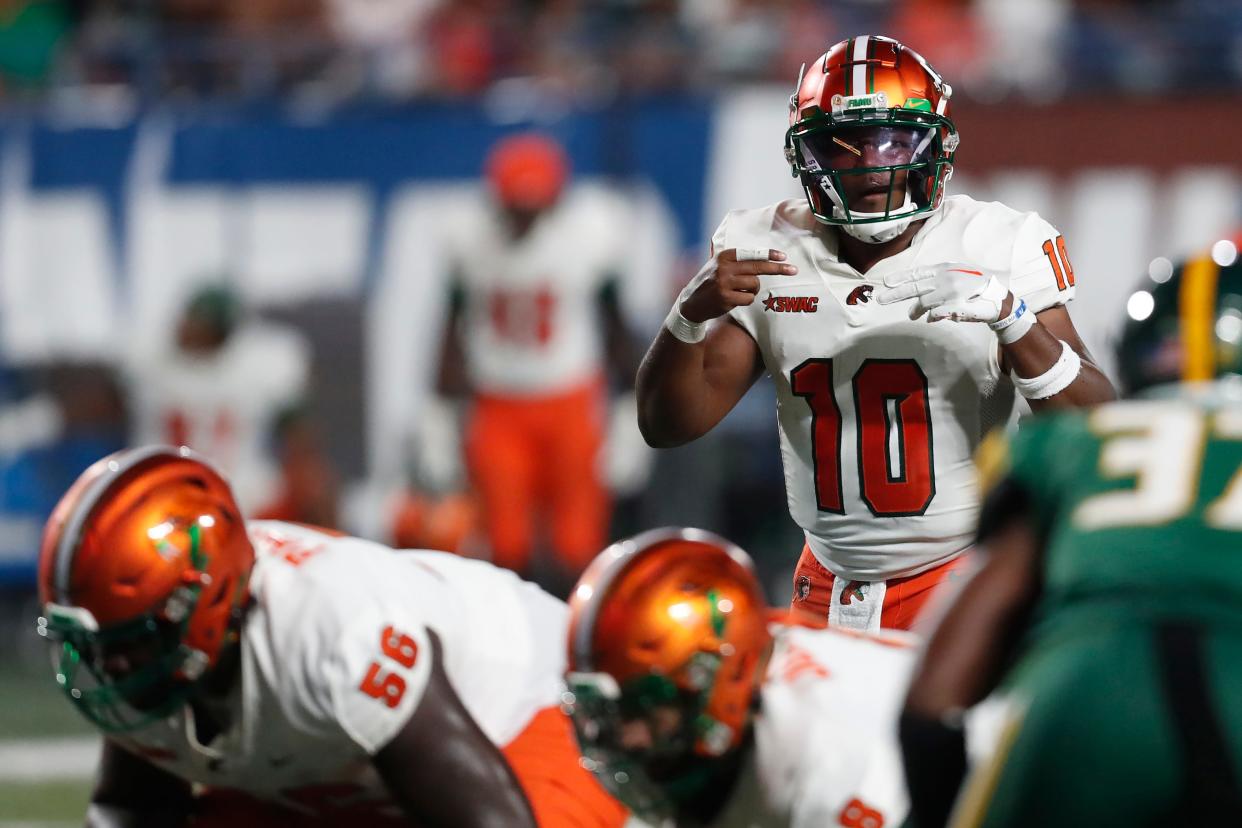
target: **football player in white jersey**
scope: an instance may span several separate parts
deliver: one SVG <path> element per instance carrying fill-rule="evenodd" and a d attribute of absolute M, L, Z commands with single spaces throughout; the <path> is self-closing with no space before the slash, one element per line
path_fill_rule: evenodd
<path fill-rule="evenodd" d="M 622 317 L 618 280 L 625 254 L 625 224 L 617 203 L 602 193 L 584 188 L 568 189 L 569 165 L 563 149 L 548 136 L 528 132 L 508 137 L 493 147 L 486 165 L 487 195 L 451 221 L 446 240 L 452 287 L 437 389 L 442 400 L 468 398 L 470 405 L 464 452 L 472 485 L 480 499 L 483 523 L 493 562 L 522 573 L 529 572 L 537 538 L 546 538 L 560 571 L 552 581 L 566 589 L 606 542 L 611 503 L 603 470 L 621 465 L 599 462 L 608 436 L 610 460 L 645 458 L 647 450 L 634 427 L 633 381 L 639 353 Z M 608 380 L 621 392 L 618 402 L 628 429 L 609 428 Z M 615 440 L 628 433 L 633 451 L 618 451 Z M 443 405 L 431 407 L 431 423 L 442 419 Z M 435 440 L 423 439 L 427 456 L 436 453 Z"/>
<path fill-rule="evenodd" d="M 951 574 L 969 545 L 979 502 L 971 456 L 989 427 L 1009 419 L 1018 392 L 1036 409 L 1083 406 L 1113 398 L 1113 387 L 1091 361 L 1064 307 L 1074 294 L 1075 280 L 1060 233 L 1037 215 L 944 192 L 959 139 L 948 110 L 951 89 L 916 52 L 886 37 L 862 36 L 840 42 L 805 68 L 792 98 L 785 152 L 807 197 L 727 214 L 712 239 L 711 258 L 680 295 L 640 368 L 637 387 L 641 428 L 651 445 L 673 446 L 695 439 L 716 425 L 764 370 L 774 378 L 790 514 L 805 532 L 806 544 L 795 574 L 794 602 L 842 626 L 908 628 L 936 585 Z"/>
<path fill-rule="evenodd" d="M 653 827 L 713 826 L 717 828 L 878 828 L 899 825 L 908 808 L 896 736 L 897 714 L 914 660 L 913 637 L 905 633 L 865 634 L 797 625 L 789 612 L 782 621 L 772 621 L 746 553 L 721 538 L 698 530 L 670 529 L 646 533 L 606 549 L 583 575 L 571 599 L 569 707 L 586 760 L 604 784 Z"/>
<path fill-rule="evenodd" d="M 570 723 L 559 709 L 568 613 L 566 605 L 502 569 L 445 553 L 406 552 L 293 524 L 243 520 L 226 481 L 189 449 L 157 446 L 127 450 L 104 458 L 85 472 L 59 503 L 45 531 L 40 560 L 41 632 L 54 643 L 57 680 L 71 703 L 105 735 L 101 770 L 86 819 L 92 825 L 263 825 L 593 826 L 620 826 L 624 811 L 581 766 Z"/>
<path fill-rule="evenodd" d="M 335 479 L 308 412 L 308 389 L 312 365 L 311 344 L 294 328 L 246 313 L 236 292 L 219 284 L 197 288 L 186 304 L 166 347 L 154 352 L 133 352 L 126 369 L 134 426 L 131 445 L 162 443 L 190 446 L 207 457 L 228 474 L 240 505 L 248 516 L 275 516 L 327 526 L 336 524 Z"/>

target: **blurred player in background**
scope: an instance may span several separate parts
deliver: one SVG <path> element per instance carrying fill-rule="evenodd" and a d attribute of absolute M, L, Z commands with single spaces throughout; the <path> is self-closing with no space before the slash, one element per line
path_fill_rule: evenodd
<path fill-rule="evenodd" d="M 1154 309 L 1145 319 L 1129 323 L 1118 350 L 1126 390 L 1139 398 L 1025 423 L 1010 444 L 987 442 L 980 464 L 995 482 L 981 514 L 979 536 L 987 560 L 939 625 L 906 701 L 902 737 L 920 828 L 944 825 L 964 771 L 958 713 L 1002 684 L 1018 708 L 1002 743 L 1008 747 L 965 788 L 953 825 L 1034 826 L 1242 825 L 1242 568 L 1242 347 L 1242 265 L 1221 266 L 1206 255 L 1188 262 L 1154 292 Z"/>
<path fill-rule="evenodd" d="M 47 525 L 40 559 L 41 631 L 55 644 L 57 679 L 73 706 L 105 734 L 102 767 L 87 816 L 88 824 L 183 824 L 194 814 L 194 825 L 332 825 L 551 826 L 604 828 L 624 822 L 624 812 L 580 765 L 570 723 L 559 710 L 568 614 L 565 604 L 492 565 L 443 553 L 395 551 L 376 544 L 281 522 L 243 520 L 225 479 L 190 450 L 156 446 L 129 450 L 106 457 L 87 470 L 66 494 Z M 207 796 L 196 798 L 191 785 L 208 786 Z"/>
<path fill-rule="evenodd" d="M 699 530 L 649 531 L 605 550 L 584 574 L 571 599 L 569 705 L 584 755 L 603 783 L 637 815 L 654 826 L 790 826 L 796 828 L 897 826 L 906 815 L 907 802 L 895 733 L 896 716 L 914 659 L 909 638 L 882 638 L 769 621 L 769 614 L 748 556 L 727 541 Z"/>
<path fill-rule="evenodd" d="M 136 355 L 128 367 L 134 445 L 158 443 L 189 446 L 222 468 L 229 475 L 244 513 L 330 526 L 336 526 L 336 479 L 321 446 L 317 429 L 309 418 L 306 403 L 311 366 L 310 346 L 295 329 L 246 314 L 234 290 L 214 284 L 200 289 L 190 297 L 175 327 L 169 347 L 157 353 Z"/>
<path fill-rule="evenodd" d="M 1112 399 L 1112 386 L 1091 361 L 1064 306 L 1074 295 L 1075 280 L 1060 233 L 1037 215 L 944 192 L 960 138 L 948 114 L 951 89 L 917 53 L 889 38 L 862 36 L 843 41 L 805 67 L 791 101 L 785 155 L 807 198 L 727 214 L 712 239 L 711 258 L 678 298 L 637 377 L 641 426 L 651 445 L 674 446 L 704 435 L 728 413 L 764 370 L 777 385 L 778 416 L 790 511 L 807 538 L 794 580 L 794 603 L 840 625 L 861 629 L 908 628 L 936 585 L 948 576 L 970 545 L 979 500 L 971 456 L 986 430 L 1012 416 L 1016 390 L 1036 409 L 1067 408 Z"/>
<path fill-rule="evenodd" d="M 563 589 L 576 577 L 605 542 L 611 515 L 603 451 L 608 436 L 612 471 L 641 460 L 645 447 L 637 437 L 632 389 L 638 354 L 622 315 L 618 279 L 623 267 L 625 228 L 615 221 L 615 211 L 588 194 L 565 192 L 570 170 L 563 149 L 549 137 L 523 133 L 498 142 L 485 163 L 489 198 L 452 221 L 449 255 L 451 293 L 437 390 L 442 400 L 469 399 L 465 445 L 470 480 L 477 492 L 492 562 L 525 574 L 531 571 L 532 553 L 540 539 L 551 545 L 558 571 L 546 581 Z M 431 456 L 453 445 L 447 437 L 443 402 L 428 406 L 423 455 Z M 609 431 L 608 379 L 620 395 Z"/>

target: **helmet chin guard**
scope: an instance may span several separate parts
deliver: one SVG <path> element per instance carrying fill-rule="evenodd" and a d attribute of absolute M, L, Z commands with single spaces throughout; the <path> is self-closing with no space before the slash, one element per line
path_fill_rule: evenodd
<path fill-rule="evenodd" d="M 890 241 L 905 231 L 916 218 L 917 207 L 907 191 L 904 203 L 897 211 L 872 213 L 856 211 L 851 212 L 854 218 L 869 221 L 841 223 L 841 230 L 857 240 L 870 244 L 878 244 Z M 834 204 L 834 212 L 844 219 L 847 212 L 841 204 Z M 840 197 L 829 187 L 823 188 L 835 202 L 840 202 Z"/>

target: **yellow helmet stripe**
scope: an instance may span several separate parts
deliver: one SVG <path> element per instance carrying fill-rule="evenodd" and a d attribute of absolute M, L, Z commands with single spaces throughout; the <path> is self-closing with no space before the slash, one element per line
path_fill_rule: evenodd
<path fill-rule="evenodd" d="M 1211 379 L 1215 374 L 1215 339 L 1213 326 L 1215 318 L 1219 266 L 1207 254 L 1189 261 L 1184 267 L 1179 292 L 1179 318 L 1182 343 L 1182 381 L 1201 381 Z"/>

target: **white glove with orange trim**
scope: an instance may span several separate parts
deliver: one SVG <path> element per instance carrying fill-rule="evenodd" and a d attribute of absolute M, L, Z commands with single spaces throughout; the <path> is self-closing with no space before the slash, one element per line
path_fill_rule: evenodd
<path fill-rule="evenodd" d="M 920 267 L 886 276 L 882 287 L 874 294 L 880 304 L 892 304 L 912 298 L 916 299 L 909 312 L 910 319 L 916 319 L 926 313 L 929 322 L 944 320 L 993 323 L 1000 319 L 1002 307 L 1009 294 L 1008 288 L 989 272 L 973 265 L 952 262 Z"/>

